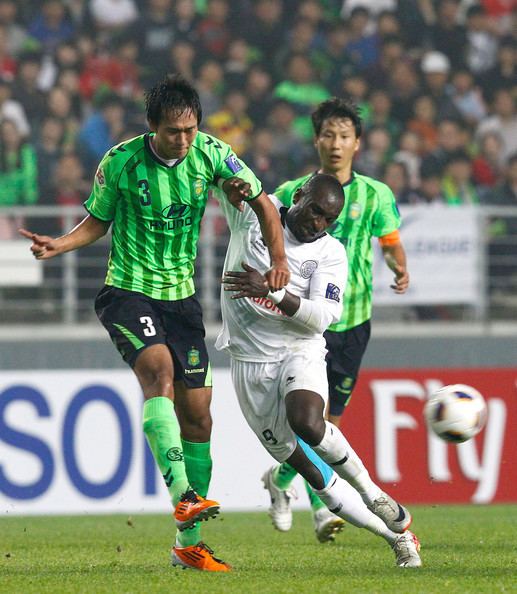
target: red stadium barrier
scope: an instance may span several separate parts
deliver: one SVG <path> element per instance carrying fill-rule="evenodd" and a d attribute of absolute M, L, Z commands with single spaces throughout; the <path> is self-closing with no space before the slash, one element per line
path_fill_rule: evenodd
<path fill-rule="evenodd" d="M 510 434 L 517 426 L 517 369 L 474 369 L 366 370 L 362 372 L 350 405 L 343 416 L 342 429 L 350 442 L 362 458 L 373 477 L 397 499 L 409 503 L 462 503 L 517 502 L 517 451 L 515 434 Z M 449 444 L 428 432 L 422 413 L 425 401 L 434 390 L 443 385 L 460 383 L 472 385 L 484 395 L 488 406 L 488 421 L 482 432 L 472 440 L 459 445 Z"/>

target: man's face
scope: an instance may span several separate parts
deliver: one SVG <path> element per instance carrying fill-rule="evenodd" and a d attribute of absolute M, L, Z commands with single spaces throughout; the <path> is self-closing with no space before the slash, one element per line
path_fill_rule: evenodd
<path fill-rule="evenodd" d="M 197 116 L 191 111 L 186 111 L 180 114 L 176 112 L 166 112 L 163 116 L 159 124 L 149 123 L 151 131 L 155 132 L 154 142 L 154 146 L 159 156 L 166 160 L 177 159 L 181 159 L 186 156 L 195 138 L 198 131 Z"/>
<path fill-rule="evenodd" d="M 324 121 L 319 134 L 315 139 L 315 146 L 318 152 L 324 171 L 331 173 L 336 173 L 341 170 L 351 168 L 352 161 L 355 154 L 359 150 L 360 141 L 356 136 L 354 125 L 350 119 L 340 118 L 332 118 Z"/>
<path fill-rule="evenodd" d="M 305 243 L 309 243 L 322 236 L 329 227 L 335 222 L 341 211 L 343 203 L 334 200 L 325 196 L 317 198 L 303 187 L 296 191 L 294 198 L 294 205 L 288 210 L 287 220 L 288 226 L 298 241 Z"/>

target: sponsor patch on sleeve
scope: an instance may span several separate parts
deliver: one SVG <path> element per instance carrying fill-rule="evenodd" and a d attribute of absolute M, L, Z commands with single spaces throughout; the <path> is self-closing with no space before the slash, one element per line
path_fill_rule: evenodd
<path fill-rule="evenodd" d="M 329 299 L 333 300 L 339 303 L 340 301 L 340 291 L 339 287 L 331 283 L 328 283 L 327 285 L 325 297 Z"/>
<path fill-rule="evenodd" d="M 95 176 L 97 181 L 100 186 L 104 186 L 105 182 L 105 178 L 104 174 L 103 169 L 99 166 L 96 172 Z"/>
<path fill-rule="evenodd" d="M 232 172 L 234 174 L 242 170 L 243 168 L 242 164 L 239 161 L 235 154 L 232 154 L 224 160 L 227 165 Z"/>

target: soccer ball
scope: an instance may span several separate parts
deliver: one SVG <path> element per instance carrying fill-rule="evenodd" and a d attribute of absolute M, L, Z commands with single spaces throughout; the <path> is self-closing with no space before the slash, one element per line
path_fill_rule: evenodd
<path fill-rule="evenodd" d="M 460 443 L 467 441 L 479 433 L 485 424 L 487 416 L 487 408 L 483 396 L 475 389 L 470 386 L 461 384 L 445 386 L 434 392 L 424 407 L 424 414 L 428 427 L 439 437 L 449 442 Z"/>

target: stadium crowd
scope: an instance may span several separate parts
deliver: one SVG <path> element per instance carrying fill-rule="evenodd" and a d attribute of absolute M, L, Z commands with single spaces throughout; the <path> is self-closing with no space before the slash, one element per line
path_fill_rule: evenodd
<path fill-rule="evenodd" d="M 168 71 L 179 71 L 193 81 L 199 90 L 204 112 L 203 128 L 229 143 L 260 177 L 266 189 L 318 167 L 312 144 L 309 114 L 317 103 L 332 95 L 350 94 L 360 106 L 365 128 L 362 149 L 354 164 L 358 171 L 387 182 L 400 203 L 517 204 L 517 103 L 516 17 L 513 0 L 344 0 L 252 0 L 237 2 L 217 0 L 0 0 L 0 206 L 30 204 L 80 204 L 87 197 L 96 164 L 110 146 L 145 131 L 141 92 Z"/>

